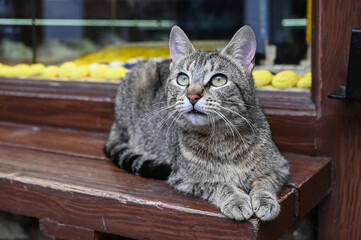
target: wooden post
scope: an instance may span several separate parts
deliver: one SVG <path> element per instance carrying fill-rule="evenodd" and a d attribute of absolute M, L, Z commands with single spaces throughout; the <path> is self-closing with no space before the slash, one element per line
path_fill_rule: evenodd
<path fill-rule="evenodd" d="M 317 107 L 318 123 L 318 135 L 316 139 L 317 155 L 331 157 L 333 161 L 333 191 L 321 204 L 319 210 L 319 217 L 318 236 L 320 240 L 345 239 L 361 239 L 361 173 L 361 102 L 355 102 L 330 99 L 326 96 L 346 83 L 350 41 L 352 28 L 361 25 L 361 1 L 347 0 L 313 0 L 313 6 L 312 57 L 313 79 L 313 96 Z"/>

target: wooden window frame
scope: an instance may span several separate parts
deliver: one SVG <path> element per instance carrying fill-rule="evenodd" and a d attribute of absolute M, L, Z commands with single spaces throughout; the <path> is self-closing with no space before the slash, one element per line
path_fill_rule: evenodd
<path fill-rule="evenodd" d="M 0 78 L 0 102 L 4 103 L 0 108 L 0 120 L 36 125 L 43 125 L 97 132 L 108 132 L 113 119 L 113 107 L 117 84 L 107 83 L 72 82 L 25 79 L 10 79 Z M 314 78 L 311 92 L 277 91 L 264 91 L 258 90 L 258 95 L 271 126 L 275 141 L 282 151 L 292 152 L 312 155 L 316 155 L 316 123 L 319 110 L 318 98 L 319 92 L 318 82 Z M 316 66 L 317 46 L 312 44 L 312 70 Z M 312 30 L 317 29 L 317 11 L 313 11 Z M 317 4 L 318 0 L 314 0 L 312 5 Z M 312 41 L 316 38 L 312 34 Z"/>

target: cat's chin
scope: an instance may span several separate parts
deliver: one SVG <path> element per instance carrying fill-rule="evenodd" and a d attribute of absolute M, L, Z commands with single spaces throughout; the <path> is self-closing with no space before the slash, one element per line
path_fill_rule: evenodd
<path fill-rule="evenodd" d="M 209 117 L 205 114 L 199 112 L 195 112 L 191 111 L 193 112 L 189 112 L 185 114 L 184 113 L 184 117 L 194 126 L 204 126 L 209 124 L 210 122 L 210 121 Z"/>

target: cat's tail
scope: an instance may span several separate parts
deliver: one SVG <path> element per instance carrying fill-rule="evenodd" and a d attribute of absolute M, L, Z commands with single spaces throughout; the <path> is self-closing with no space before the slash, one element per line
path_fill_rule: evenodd
<path fill-rule="evenodd" d="M 113 126 L 106 143 L 104 147 L 104 152 L 107 157 L 115 164 L 119 167 L 135 175 L 150 178 L 162 180 L 166 180 L 171 172 L 171 166 L 167 163 L 148 158 L 142 154 L 135 151 L 134 149 L 130 148 L 127 142 L 119 138 L 119 131 L 116 131 Z"/>

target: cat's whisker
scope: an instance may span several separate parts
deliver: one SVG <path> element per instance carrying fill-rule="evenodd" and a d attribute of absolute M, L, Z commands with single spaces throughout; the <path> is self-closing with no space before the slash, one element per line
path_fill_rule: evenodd
<path fill-rule="evenodd" d="M 215 129 L 215 120 L 212 114 L 211 113 L 210 115 L 211 111 L 209 111 L 205 108 L 203 108 L 204 113 L 206 114 L 211 123 L 212 129 L 211 134 L 209 139 L 212 139 L 213 135 L 214 137 Z"/>
<path fill-rule="evenodd" d="M 167 116 L 161 120 L 162 121 L 158 123 L 155 129 L 155 130 L 159 131 L 165 124 L 168 120 L 172 118 L 173 116 L 177 111 L 180 112 L 179 109 L 182 105 L 182 104 L 178 102 L 174 104 L 171 106 L 175 108 L 175 110 L 174 110 Z M 178 116 L 177 114 L 177 116 L 176 119 Z M 167 134 L 166 135 L 167 137 Z"/>
<path fill-rule="evenodd" d="M 173 111 L 161 120 L 156 126 L 154 130 L 159 131 L 166 122 L 167 121 L 177 112 L 177 110 L 173 110 Z"/>
<path fill-rule="evenodd" d="M 165 102 L 165 104 L 169 101 L 160 101 L 151 105 L 157 105 L 164 104 Z"/>
<path fill-rule="evenodd" d="M 229 101 L 219 100 L 220 103 L 225 103 L 232 104 L 236 105 L 249 107 L 254 108 L 258 108 L 257 106 L 248 104 L 233 102 Z"/>
<path fill-rule="evenodd" d="M 223 115 L 223 118 L 227 120 L 227 121 L 230 125 L 235 131 L 240 138 L 241 138 L 244 143 L 245 143 L 243 138 L 233 123 L 225 116 L 224 115 L 224 114 L 218 111 L 218 112 L 222 117 Z"/>
<path fill-rule="evenodd" d="M 232 128 L 229 124 L 227 119 L 223 117 L 221 113 L 220 112 L 215 110 L 211 110 L 209 109 L 208 111 L 212 112 L 218 115 L 225 123 L 227 127 L 230 131 L 232 134 L 233 138 L 235 137 L 234 132 Z"/>
<path fill-rule="evenodd" d="M 174 126 L 173 124 L 177 122 L 179 118 L 183 115 L 183 112 L 180 112 L 173 120 L 171 123 L 168 127 L 166 134 L 167 137 L 168 135 L 168 133 L 170 129 Z"/>
<path fill-rule="evenodd" d="M 145 114 L 145 117 L 142 118 L 138 121 L 137 122 L 134 127 L 136 127 L 143 121 L 147 120 L 149 121 L 159 114 L 174 107 L 176 104 L 169 106 L 164 106 L 153 110 Z"/>
<path fill-rule="evenodd" d="M 233 137 L 235 137 L 234 134 L 233 130 L 235 130 L 235 131 L 241 140 L 242 140 L 243 144 L 246 144 L 244 140 L 244 139 L 235 126 L 228 118 L 224 116 L 221 112 L 214 110 L 215 113 L 222 118 L 231 129 Z"/>
<path fill-rule="evenodd" d="M 254 128 L 255 129 L 257 130 L 257 128 L 246 118 L 240 114 L 232 110 L 222 106 L 218 106 L 221 108 L 234 114 L 240 117 L 248 124 L 252 131 L 253 135 L 255 134 Z"/>
<path fill-rule="evenodd" d="M 211 121 L 212 128 L 212 132 L 210 138 L 211 140 L 215 132 L 215 121 L 213 116 L 212 115 L 208 115 Z"/>

